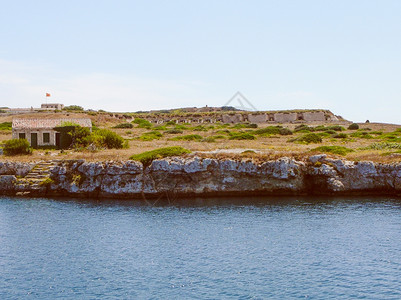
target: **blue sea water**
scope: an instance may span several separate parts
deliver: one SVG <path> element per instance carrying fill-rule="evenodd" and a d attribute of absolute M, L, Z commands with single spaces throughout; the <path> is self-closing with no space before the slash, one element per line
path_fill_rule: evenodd
<path fill-rule="evenodd" d="M 231 198 L 182 200 L 171 205 L 162 204 L 151 206 L 132 201 L 97 201 L 66 199 L 27 199 L 2 197 L 0 201 L 0 299 L 302 299 L 401 299 L 401 200 L 389 198 Z"/>

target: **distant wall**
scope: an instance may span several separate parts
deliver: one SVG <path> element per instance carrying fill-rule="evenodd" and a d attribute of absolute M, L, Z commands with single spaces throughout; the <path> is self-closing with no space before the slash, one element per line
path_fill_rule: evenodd
<path fill-rule="evenodd" d="M 249 114 L 248 117 L 248 121 L 251 123 L 266 123 L 267 121 L 267 115 L 265 114 Z"/>
<path fill-rule="evenodd" d="M 296 121 L 297 119 L 297 113 L 278 113 L 274 114 L 274 121 L 280 123 L 291 123 Z"/>
<path fill-rule="evenodd" d="M 241 114 L 230 115 L 226 114 L 222 116 L 223 122 L 224 123 L 239 123 L 243 121 L 243 118 Z"/>
<path fill-rule="evenodd" d="M 325 113 L 323 112 L 304 112 L 303 115 L 304 120 L 308 122 L 321 121 L 326 121 Z"/>

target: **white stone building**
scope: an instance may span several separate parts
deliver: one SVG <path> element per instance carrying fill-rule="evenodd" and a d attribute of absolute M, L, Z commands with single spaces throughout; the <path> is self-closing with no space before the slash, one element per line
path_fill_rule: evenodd
<path fill-rule="evenodd" d="M 92 121 L 88 118 L 64 119 L 38 119 L 18 118 L 14 118 L 12 122 L 12 138 L 14 139 L 23 138 L 27 139 L 32 147 L 53 146 L 60 147 L 62 144 L 62 140 L 61 142 L 62 135 L 54 129 L 65 124 L 69 124 L 73 123 L 84 127 L 92 128 Z"/>

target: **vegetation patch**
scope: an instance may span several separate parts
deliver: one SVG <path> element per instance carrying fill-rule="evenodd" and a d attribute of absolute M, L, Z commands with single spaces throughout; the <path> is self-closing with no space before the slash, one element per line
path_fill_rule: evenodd
<path fill-rule="evenodd" d="M 25 155 L 32 154 L 33 150 L 29 143 L 26 139 L 11 139 L 13 140 L 9 140 L 5 141 L 3 149 L 4 154 L 7 155 L 11 156 L 16 155 Z"/>
<path fill-rule="evenodd" d="M 256 138 L 255 136 L 249 133 L 245 132 L 240 132 L 238 133 L 232 133 L 229 138 L 231 140 L 255 140 Z"/>
<path fill-rule="evenodd" d="M 128 143 L 120 136 L 114 132 L 106 129 L 100 129 L 98 130 L 92 134 L 91 139 L 92 143 L 96 144 L 95 145 L 109 149 L 117 149 L 128 148 Z"/>
<path fill-rule="evenodd" d="M 8 131 L 12 130 L 12 122 L 2 122 L 4 123 L 0 123 L 0 130 L 4 130 Z"/>
<path fill-rule="evenodd" d="M 147 120 L 139 118 L 135 118 L 133 122 L 132 120 L 132 123 L 137 124 L 138 124 L 137 128 L 146 128 L 148 129 L 152 127 L 152 124 Z"/>
<path fill-rule="evenodd" d="M 328 153 L 340 155 L 344 156 L 351 152 L 355 152 L 353 151 L 355 150 L 341 146 L 323 146 L 312 149 L 311 151 L 315 151 L 324 153 Z"/>
<path fill-rule="evenodd" d="M 139 137 L 139 140 L 144 141 L 151 141 L 156 139 L 160 139 L 163 135 L 158 131 L 151 131 L 143 134 Z"/>
<path fill-rule="evenodd" d="M 183 132 L 183 130 L 179 129 L 170 129 L 163 132 L 166 134 L 182 134 Z"/>
<path fill-rule="evenodd" d="M 367 147 L 366 147 L 362 149 L 375 150 L 380 150 L 397 149 L 401 149 L 401 143 L 389 142 L 382 142 L 380 143 L 374 143 Z"/>
<path fill-rule="evenodd" d="M 195 134 L 189 134 L 191 135 L 187 135 L 175 137 L 170 139 L 170 140 L 175 141 L 199 141 L 203 139 L 202 136 Z"/>
<path fill-rule="evenodd" d="M 359 129 L 359 125 L 357 123 L 353 123 L 349 125 L 348 128 L 350 130 L 358 130 Z"/>
<path fill-rule="evenodd" d="M 321 143 L 322 141 L 322 137 L 319 135 L 315 133 L 308 133 L 299 137 L 289 140 L 290 142 L 307 143 L 305 144 L 314 143 Z"/>
<path fill-rule="evenodd" d="M 338 133 L 336 134 L 335 134 L 331 137 L 339 139 L 344 139 L 348 137 L 348 135 L 344 133 Z"/>
<path fill-rule="evenodd" d="M 132 160 L 140 161 L 143 165 L 145 167 L 149 166 L 152 162 L 153 160 L 168 157 L 177 156 L 181 156 L 185 154 L 190 153 L 191 151 L 182 147 L 169 147 L 161 148 L 150 151 L 144 152 L 140 154 L 133 155 L 129 158 Z"/>

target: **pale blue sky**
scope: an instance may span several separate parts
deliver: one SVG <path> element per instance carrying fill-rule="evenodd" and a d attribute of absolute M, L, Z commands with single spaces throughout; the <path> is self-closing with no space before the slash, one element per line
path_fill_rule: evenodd
<path fill-rule="evenodd" d="M 259 110 L 307 108 L 324 108 L 353 121 L 376 121 L 400 124 L 401 76 L 401 1 L 351 1 L 294 1 L 255 1 L 194 1 L 83 1 L 0 1 L 0 106 L 21 107 L 39 106 L 45 100 L 44 93 L 49 92 L 53 96 L 47 101 L 81 105 L 87 108 L 115 111 L 132 111 L 191 106 L 220 106 L 225 104 L 236 91 L 241 91 Z"/>

